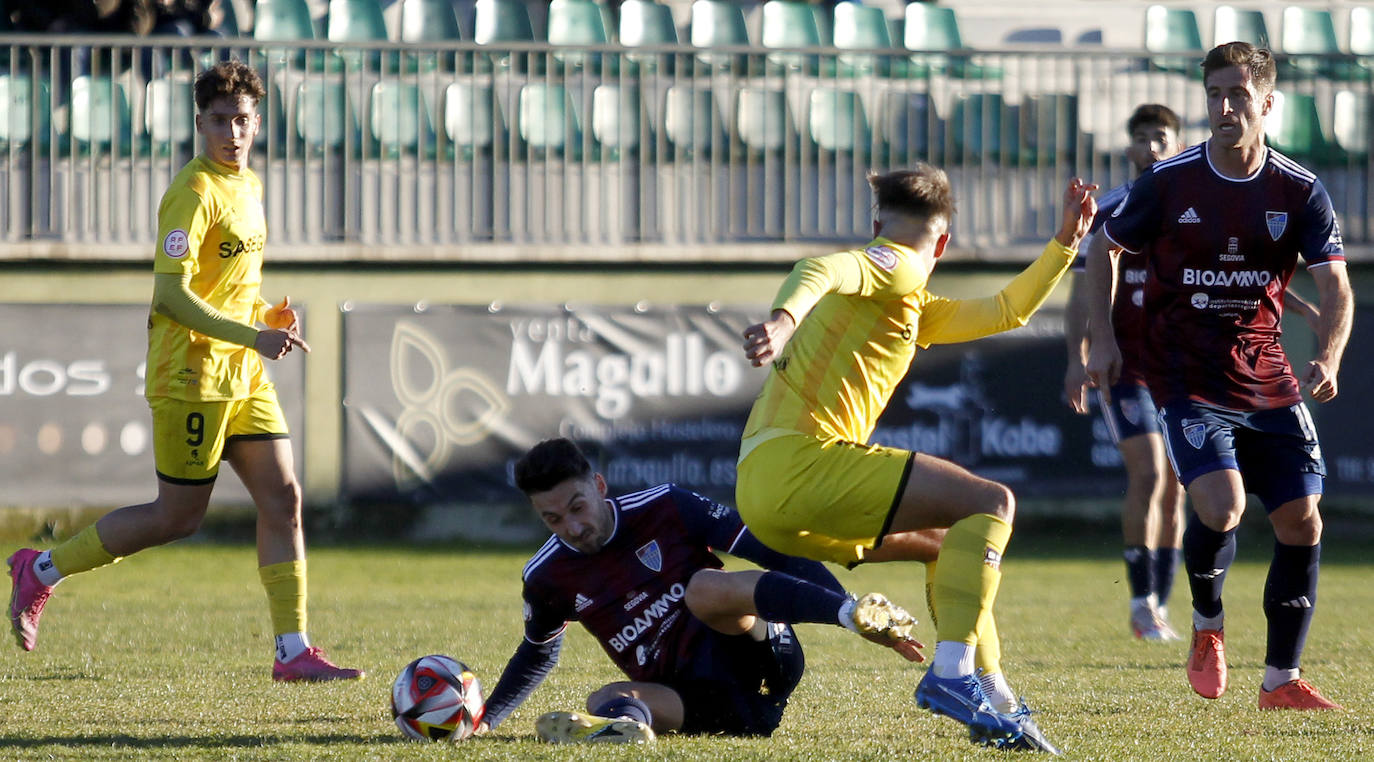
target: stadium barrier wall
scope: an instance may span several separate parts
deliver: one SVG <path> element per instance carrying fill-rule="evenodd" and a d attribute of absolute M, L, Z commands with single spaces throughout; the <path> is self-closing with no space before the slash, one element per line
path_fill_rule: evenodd
<path fill-rule="evenodd" d="M 1125 50 L 1062 48 L 943 51 L 658 47 L 363 43 L 0 35 L 0 258 L 142 260 L 155 233 L 157 203 L 170 178 L 196 152 L 190 84 L 195 70 L 230 55 L 252 63 L 264 74 L 263 130 L 252 166 L 264 178 L 271 245 L 299 260 L 502 261 L 592 261 L 629 257 L 732 260 L 777 257 L 776 243 L 824 245 L 861 237 L 870 229 L 871 201 L 864 173 L 927 161 L 948 169 L 961 199 L 952 242 L 958 256 L 994 261 L 1031 259 L 1055 226 L 1060 189 L 1075 174 L 1108 187 L 1127 179 L 1125 119 L 1142 102 L 1163 102 L 1181 114 L 1190 143 L 1207 136 L 1202 88 L 1192 59 Z M 1371 242 L 1371 76 L 1374 59 L 1349 56 L 1281 58 L 1280 107 L 1270 120 L 1272 142 L 1317 170 L 1329 188 L 1353 256 L 1365 256 Z"/>

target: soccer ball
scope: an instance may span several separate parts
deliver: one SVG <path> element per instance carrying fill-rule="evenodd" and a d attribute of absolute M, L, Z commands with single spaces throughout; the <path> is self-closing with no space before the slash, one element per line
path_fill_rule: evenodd
<path fill-rule="evenodd" d="M 418 740 L 461 740 L 470 737 L 481 719 L 484 704 L 478 679 L 464 663 L 443 655 L 428 655 L 415 660 L 405 667 L 393 683 L 391 709 L 396 724 L 406 736 Z"/>

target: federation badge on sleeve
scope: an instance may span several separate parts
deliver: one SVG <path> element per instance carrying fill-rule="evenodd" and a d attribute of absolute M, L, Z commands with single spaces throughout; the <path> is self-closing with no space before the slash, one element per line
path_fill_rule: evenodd
<path fill-rule="evenodd" d="M 884 245 L 869 246 L 865 250 L 865 254 L 881 269 L 887 272 L 892 272 L 897 265 L 898 261 L 897 255 L 895 251 L 889 247 Z"/>
<path fill-rule="evenodd" d="M 169 257 L 173 259 L 179 259 L 185 256 L 189 249 L 189 244 L 187 232 L 181 229 L 175 229 L 167 233 L 163 241 L 162 246 L 163 252 Z"/>

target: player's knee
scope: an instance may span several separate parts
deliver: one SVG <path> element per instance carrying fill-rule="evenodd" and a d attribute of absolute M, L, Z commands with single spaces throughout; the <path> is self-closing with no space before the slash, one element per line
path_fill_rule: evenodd
<path fill-rule="evenodd" d="M 996 516 L 1009 524 L 1014 521 L 1015 509 L 1015 495 L 1007 486 L 994 482 L 990 482 L 987 489 L 982 492 L 979 501 L 979 512 Z"/>
<path fill-rule="evenodd" d="M 1278 509 L 1269 516 L 1274 527 L 1276 539 L 1286 545 L 1313 545 L 1320 542 L 1323 530 L 1323 522 L 1319 513 L 1315 506 L 1290 506 Z"/>
<path fill-rule="evenodd" d="M 293 526 L 300 525 L 301 517 L 302 494 L 298 483 L 293 480 L 275 488 L 262 499 L 259 508 L 260 512 L 276 523 Z"/>
<path fill-rule="evenodd" d="M 161 525 L 162 532 L 161 543 L 171 542 L 189 537 L 199 530 L 204 516 L 204 511 L 169 511 L 164 514 L 165 518 Z"/>

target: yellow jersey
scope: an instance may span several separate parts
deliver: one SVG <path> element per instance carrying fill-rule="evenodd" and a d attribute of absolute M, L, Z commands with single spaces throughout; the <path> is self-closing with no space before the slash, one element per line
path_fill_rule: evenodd
<path fill-rule="evenodd" d="M 250 326 L 261 316 L 261 267 L 266 234 L 261 182 L 251 170 L 237 171 L 198 155 L 179 172 L 162 198 L 158 215 L 158 242 L 153 272 L 190 276 L 190 291 L 226 317 Z M 150 313 L 145 385 L 146 396 L 206 401 L 244 400 L 266 380 L 261 356 L 252 348 L 203 335 L 154 310 Z"/>
<path fill-rule="evenodd" d="M 823 439 L 865 444 L 896 387 L 908 371 L 918 349 L 934 344 L 963 342 L 1024 325 L 1052 291 L 1077 252 L 1051 240 L 1038 259 L 994 296 L 972 299 L 950 299 L 929 293 L 925 269 L 914 250 L 881 237 L 862 248 L 800 261 L 785 281 L 771 308 L 788 311 L 798 326 L 772 367 L 745 426 L 740 455 L 741 461 L 760 443 L 779 436 L 800 433 Z"/>

